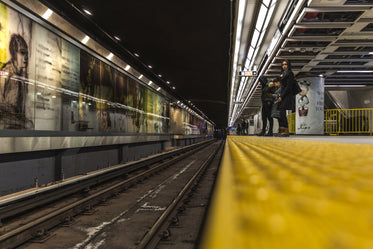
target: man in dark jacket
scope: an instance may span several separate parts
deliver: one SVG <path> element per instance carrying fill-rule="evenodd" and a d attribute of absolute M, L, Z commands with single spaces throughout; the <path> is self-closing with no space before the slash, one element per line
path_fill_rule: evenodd
<path fill-rule="evenodd" d="M 288 60 L 284 60 L 282 63 L 281 73 L 280 77 L 281 83 L 281 92 L 280 96 L 277 100 L 278 104 L 278 107 L 280 111 L 279 126 L 280 126 L 279 131 L 279 135 L 285 137 L 289 136 L 288 123 L 286 115 L 286 110 L 290 110 L 294 111 L 295 107 L 295 95 L 294 91 L 296 82 L 292 71 L 290 62 Z"/>
<path fill-rule="evenodd" d="M 273 95 L 275 89 L 273 87 L 269 87 L 267 77 L 263 75 L 259 78 L 262 88 L 262 93 L 261 97 L 262 103 L 262 117 L 263 127 L 261 131 L 258 135 L 261 136 L 273 136 L 273 119 L 271 116 L 271 111 L 273 102 L 272 93 Z M 267 119 L 269 122 L 269 129 L 267 134 L 265 134 L 265 133 L 267 126 Z"/>

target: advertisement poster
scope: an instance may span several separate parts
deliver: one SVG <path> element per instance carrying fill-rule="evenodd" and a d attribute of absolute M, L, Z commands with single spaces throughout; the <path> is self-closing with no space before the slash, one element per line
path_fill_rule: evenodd
<path fill-rule="evenodd" d="M 308 78 L 303 78 L 298 81 L 300 87 L 306 93 L 302 95 L 300 94 L 296 95 L 296 134 L 323 134 L 324 108 L 324 78 L 318 77 L 306 77 Z"/>
<path fill-rule="evenodd" d="M 34 55 L 32 52 L 32 21 L 23 15 L 11 9 L 0 3 L 0 70 L 2 75 L 0 79 L 0 129 L 32 129 L 35 127 L 32 104 L 34 92 L 32 80 L 33 76 L 31 68 L 31 61 L 34 60 Z"/>
<path fill-rule="evenodd" d="M 35 100 L 35 129 L 40 130 L 60 130 L 61 128 L 60 120 L 61 114 L 61 97 L 60 92 L 61 86 L 62 64 L 62 39 L 53 33 L 37 24 L 33 25 L 33 35 L 34 39 L 33 46 L 35 49 L 35 77 L 36 81 L 35 88 L 36 93 Z"/>
<path fill-rule="evenodd" d="M 62 39 L 62 44 L 61 67 L 61 82 L 62 88 L 68 89 L 77 92 L 79 91 L 80 63 L 80 49 L 77 47 L 66 41 Z"/>
<path fill-rule="evenodd" d="M 75 125 L 77 130 L 82 131 L 99 131 L 99 120 L 101 120 L 101 115 L 100 111 L 102 107 L 102 101 L 100 98 L 100 61 L 96 58 L 85 52 L 82 49 L 80 52 L 80 75 L 78 113 L 78 120 L 72 120 Z M 76 117 L 75 113 L 71 114 Z M 73 109 L 74 111 L 77 109 Z"/>
<path fill-rule="evenodd" d="M 115 77 L 116 83 L 115 81 L 114 100 L 116 102 L 120 104 L 116 107 L 114 122 L 115 131 L 126 132 L 129 130 L 128 124 L 128 120 L 130 120 L 129 111 L 126 107 L 128 106 L 127 104 L 127 100 L 126 96 L 127 96 L 128 81 L 128 77 L 121 73 L 117 71 L 117 77 Z"/>

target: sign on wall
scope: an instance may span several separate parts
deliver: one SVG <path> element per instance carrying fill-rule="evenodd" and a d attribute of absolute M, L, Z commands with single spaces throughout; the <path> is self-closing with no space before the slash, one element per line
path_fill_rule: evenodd
<path fill-rule="evenodd" d="M 306 94 L 300 94 L 296 95 L 296 134 L 323 134 L 324 108 L 324 78 L 318 77 L 308 77 L 306 78 L 301 78 L 298 82 L 302 90 L 305 90 Z"/>

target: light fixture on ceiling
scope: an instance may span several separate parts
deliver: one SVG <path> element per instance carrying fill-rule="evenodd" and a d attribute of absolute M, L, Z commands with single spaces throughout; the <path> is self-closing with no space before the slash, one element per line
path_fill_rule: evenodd
<path fill-rule="evenodd" d="M 170 82 L 168 81 L 165 82 L 168 84 L 170 84 Z"/>
<path fill-rule="evenodd" d="M 133 54 L 137 57 L 139 57 L 139 54 L 135 53 Z"/>
<path fill-rule="evenodd" d="M 161 87 L 159 87 L 155 90 L 160 91 L 161 89 Z"/>
<path fill-rule="evenodd" d="M 307 52 L 306 51 L 306 49 L 304 48 L 300 48 L 300 52 L 303 53 Z"/>
<path fill-rule="evenodd" d="M 320 51 L 319 48 L 313 48 L 312 52 L 313 51 L 315 53 L 319 52 Z"/>
<path fill-rule="evenodd" d="M 90 38 L 87 36 L 85 36 L 81 42 L 84 44 L 86 44 L 89 40 Z"/>
<path fill-rule="evenodd" d="M 142 73 L 138 78 L 139 79 L 141 79 L 143 77 Z"/>
<path fill-rule="evenodd" d="M 43 18 L 47 20 L 53 13 L 53 11 L 49 9 L 47 9 L 47 10 L 42 16 Z"/>
<path fill-rule="evenodd" d="M 148 85 L 150 86 L 152 83 L 152 81 L 149 81 Z"/>
<path fill-rule="evenodd" d="M 87 9 L 83 9 L 84 12 L 89 15 L 92 15 L 92 12 L 91 11 Z"/>
<path fill-rule="evenodd" d="M 349 88 L 354 87 L 365 87 L 368 85 L 326 85 L 323 87 L 338 87 L 336 88 L 341 87 L 351 87 Z"/>
<path fill-rule="evenodd" d="M 115 54 L 111 53 L 106 57 L 108 60 L 111 60 L 114 55 Z"/>
<path fill-rule="evenodd" d="M 373 53 L 373 51 L 368 53 L 370 54 L 371 56 Z"/>
<path fill-rule="evenodd" d="M 319 74 L 319 77 L 323 78 L 325 76 L 323 74 Z"/>
<path fill-rule="evenodd" d="M 336 72 L 339 73 L 373 73 L 373 70 L 355 70 L 357 71 L 351 70 L 340 70 Z"/>
<path fill-rule="evenodd" d="M 174 90 L 177 88 L 174 86 L 171 88 Z"/>
<path fill-rule="evenodd" d="M 121 40 L 118 36 L 114 36 L 115 39 L 119 41 Z"/>
<path fill-rule="evenodd" d="M 160 74 L 157 75 L 160 77 L 162 77 L 162 75 Z"/>
<path fill-rule="evenodd" d="M 151 65 L 147 65 L 149 66 L 147 67 L 151 69 L 153 67 Z"/>
<path fill-rule="evenodd" d="M 294 51 L 293 47 L 292 49 L 291 47 L 288 51 L 289 53 L 293 53 Z"/>
<path fill-rule="evenodd" d="M 131 68 L 130 65 L 128 65 L 125 67 L 125 71 L 127 71 Z"/>

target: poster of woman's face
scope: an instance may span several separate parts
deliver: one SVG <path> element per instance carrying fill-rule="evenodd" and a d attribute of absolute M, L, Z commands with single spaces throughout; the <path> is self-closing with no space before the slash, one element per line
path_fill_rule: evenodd
<path fill-rule="evenodd" d="M 33 77 L 32 73 L 29 69 L 29 63 L 33 56 L 31 47 L 32 43 L 32 21 L 23 15 L 0 3 L 0 25 L 1 29 L 0 38 L 0 62 L 2 74 L 6 77 L 1 77 L 0 82 L 0 110 L 1 114 L 0 121 L 0 129 L 29 129 L 34 128 L 33 113 L 31 101 L 31 97 L 33 92 L 30 88 L 28 79 Z"/>

